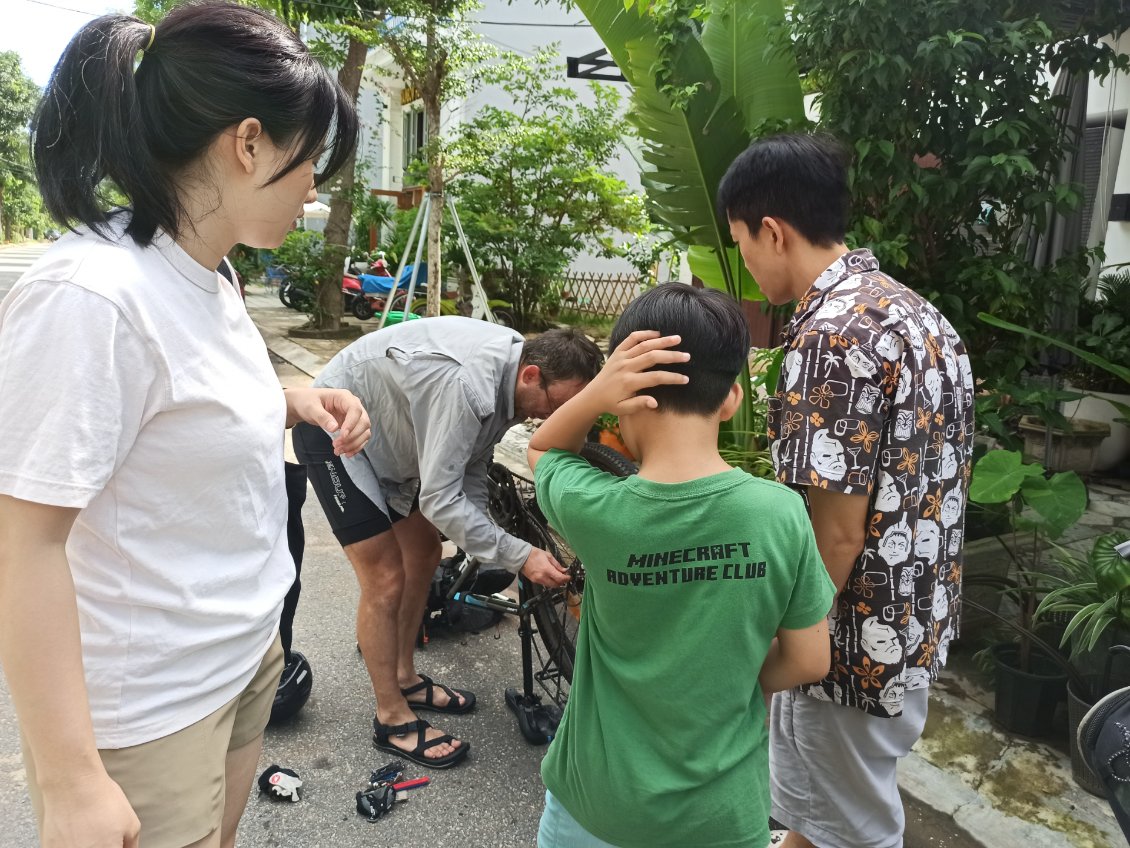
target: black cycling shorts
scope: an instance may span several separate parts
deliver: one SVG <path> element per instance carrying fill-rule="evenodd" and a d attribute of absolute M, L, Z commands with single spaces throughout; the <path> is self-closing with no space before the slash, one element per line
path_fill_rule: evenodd
<path fill-rule="evenodd" d="M 300 422 L 292 429 L 292 439 L 296 456 L 299 462 L 305 465 L 309 479 L 335 536 L 343 547 L 374 537 L 391 529 L 393 525 L 406 517 L 389 507 L 388 515 L 369 499 L 352 481 L 340 457 L 334 455 L 331 437 L 320 428 Z"/>

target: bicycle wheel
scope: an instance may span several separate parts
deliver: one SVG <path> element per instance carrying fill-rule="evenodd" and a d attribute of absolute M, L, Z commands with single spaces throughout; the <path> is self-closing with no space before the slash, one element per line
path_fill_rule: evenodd
<path fill-rule="evenodd" d="M 560 706 L 564 706 L 573 675 L 577 637 L 582 609 L 585 580 L 584 566 L 565 540 L 551 527 L 538 507 L 534 496 L 528 503 L 525 533 L 521 536 L 536 546 L 547 550 L 573 573 L 573 578 L 563 589 L 553 590 L 530 583 L 525 583 L 527 593 L 530 598 L 537 636 L 546 652 L 542 671 L 536 675 L 552 699 Z M 595 467 L 619 477 L 629 476 L 637 471 L 636 465 L 611 448 L 595 443 L 585 443 L 580 453 Z"/>

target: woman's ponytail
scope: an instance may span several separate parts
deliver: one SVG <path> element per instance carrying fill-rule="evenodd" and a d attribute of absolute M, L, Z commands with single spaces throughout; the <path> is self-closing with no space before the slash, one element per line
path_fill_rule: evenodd
<path fill-rule="evenodd" d="M 69 226 L 79 222 L 103 234 L 109 217 L 101 196 L 103 180 L 108 178 L 129 198 L 134 210 L 129 230 L 137 241 L 148 244 L 158 226 L 175 233 L 180 211 L 176 191 L 154 157 L 146 136 L 146 121 L 141 110 L 134 73 L 140 51 L 158 49 L 153 27 L 133 17 L 109 14 L 90 22 L 73 38 L 56 66 L 32 122 L 32 155 L 45 207 L 56 220 Z"/>
<path fill-rule="evenodd" d="M 55 69 L 33 121 L 32 153 L 45 205 L 52 216 L 69 227 L 79 222 L 106 236 L 108 216 L 99 194 L 103 180 L 111 180 L 127 197 L 132 211 L 125 232 L 144 247 L 159 229 L 176 238 L 182 229 L 193 227 L 182 206 L 196 167 L 217 137 L 251 116 L 258 118 L 273 143 L 289 151 L 290 159 L 268 182 L 279 180 L 303 162 L 320 157 L 325 164 L 318 178 L 324 181 L 347 162 L 358 137 L 355 106 L 329 71 L 311 56 L 305 44 L 279 19 L 262 10 L 218 0 L 195 0 L 175 6 L 155 28 L 131 16 L 109 15 L 89 23 L 72 40 Z"/>

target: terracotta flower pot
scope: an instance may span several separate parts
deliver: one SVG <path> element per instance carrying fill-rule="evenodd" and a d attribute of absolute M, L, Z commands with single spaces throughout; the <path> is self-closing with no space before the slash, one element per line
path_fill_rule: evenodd
<path fill-rule="evenodd" d="M 615 450 L 634 462 L 637 460 L 630 452 L 620 437 L 618 433 L 606 430 L 601 430 L 599 434 L 599 442 L 602 444 Z"/>

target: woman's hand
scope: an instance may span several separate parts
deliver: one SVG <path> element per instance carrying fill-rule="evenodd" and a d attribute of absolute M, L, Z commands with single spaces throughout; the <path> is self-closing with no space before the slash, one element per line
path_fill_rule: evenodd
<path fill-rule="evenodd" d="M 323 388 L 292 388 L 284 390 L 287 406 L 287 428 L 301 421 L 321 428 L 333 436 L 333 446 L 335 455 L 349 457 L 355 455 L 366 445 L 371 435 L 369 417 L 360 400 L 347 390 Z"/>
<path fill-rule="evenodd" d="M 140 822 L 119 786 L 103 770 L 98 774 L 92 774 L 76 779 L 73 784 L 55 789 L 45 789 L 43 794 L 44 814 L 42 841 L 43 848 L 138 848 Z"/>

